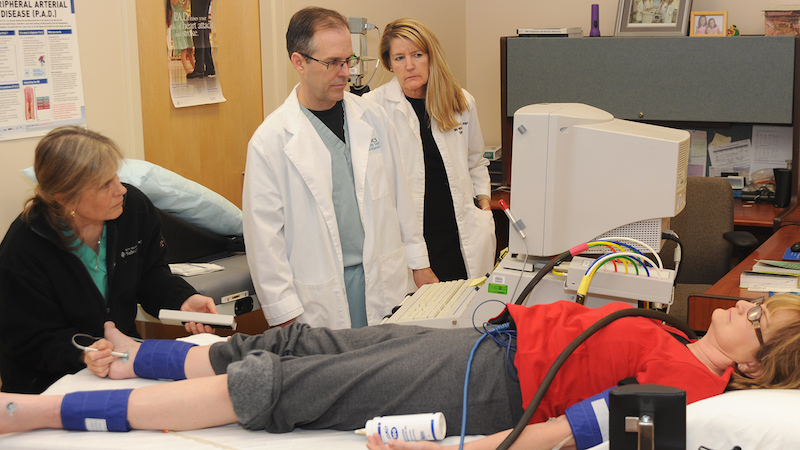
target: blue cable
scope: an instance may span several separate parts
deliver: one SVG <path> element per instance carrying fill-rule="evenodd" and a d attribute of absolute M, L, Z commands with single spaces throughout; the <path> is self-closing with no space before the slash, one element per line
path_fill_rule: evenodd
<path fill-rule="evenodd" d="M 475 324 L 475 317 L 478 310 L 484 305 L 491 302 L 496 302 L 501 304 L 505 307 L 506 303 L 498 299 L 488 299 L 479 304 L 473 311 L 471 320 L 473 327 L 477 332 L 481 333 L 485 333 L 486 331 L 485 327 L 486 323 L 483 324 L 485 330 L 481 331 Z"/>
<path fill-rule="evenodd" d="M 510 356 L 512 351 L 516 352 L 516 348 L 511 343 L 511 336 L 516 336 L 516 330 L 505 330 L 506 327 L 502 329 L 488 322 L 484 322 L 482 330 L 478 329 L 474 322 L 475 322 L 475 313 L 474 311 L 472 320 L 473 324 L 473 328 L 481 334 L 488 333 L 498 346 L 506 348 L 506 363 L 507 371 L 511 379 L 517 379 L 516 374 L 511 369 L 511 365 Z M 497 302 L 506 305 L 502 301 L 495 299 L 490 299 L 481 303 L 476 310 L 482 306 L 490 302 Z M 496 334 L 500 334 L 504 336 L 502 340 L 497 337 Z M 491 329 L 487 329 L 487 326 L 491 326 Z"/>
<path fill-rule="evenodd" d="M 510 326 L 507 322 L 503 324 L 499 325 L 492 330 L 485 331 L 478 340 L 471 350 L 467 365 L 464 384 L 463 393 L 462 422 L 460 436 L 459 450 L 463 450 L 466 433 L 467 407 L 468 389 L 468 383 L 472 364 L 476 350 L 485 338 L 495 334 L 502 334 L 507 331 Z M 510 344 L 506 343 L 505 345 L 501 344 L 492 336 L 493 339 L 500 345 L 510 350 Z"/>

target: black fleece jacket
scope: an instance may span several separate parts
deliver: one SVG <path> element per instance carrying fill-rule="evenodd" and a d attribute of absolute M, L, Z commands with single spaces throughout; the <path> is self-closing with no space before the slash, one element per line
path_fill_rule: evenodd
<path fill-rule="evenodd" d="M 157 210 L 146 196 L 133 186 L 125 185 L 127 189 L 123 211 L 117 219 L 106 222 L 107 236 L 108 301 L 104 299 L 82 262 L 63 246 L 56 231 L 49 226 L 43 216 L 34 212 L 29 224 L 17 217 L 0 245 L 0 375 L 4 392 L 40 393 L 65 374 L 75 373 L 85 367 L 81 359 L 82 352 L 71 344 L 73 334 L 83 333 L 102 338 L 104 322 L 111 319 L 124 334 L 138 336 L 135 324 L 138 302 L 149 313 L 157 316 L 160 308 L 179 309 L 183 302 L 196 292 L 185 280 L 172 274 L 164 260 L 166 251 Z"/>

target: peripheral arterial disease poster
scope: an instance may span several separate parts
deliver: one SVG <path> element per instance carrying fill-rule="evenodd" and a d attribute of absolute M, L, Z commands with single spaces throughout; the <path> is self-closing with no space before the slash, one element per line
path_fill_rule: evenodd
<path fill-rule="evenodd" d="M 56 127 L 64 125 L 85 125 L 85 113 L 73 0 L 0 0 L 0 141 L 14 139 L 41 136 Z"/>

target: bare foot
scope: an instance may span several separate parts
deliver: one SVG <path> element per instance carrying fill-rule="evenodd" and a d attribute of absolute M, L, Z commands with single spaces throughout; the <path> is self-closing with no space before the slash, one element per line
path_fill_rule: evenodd
<path fill-rule="evenodd" d="M 0 434 L 33 430 L 43 428 L 61 428 L 60 407 L 63 396 L 16 394 L 0 393 Z"/>
<path fill-rule="evenodd" d="M 136 376 L 133 369 L 133 365 L 136 355 L 141 344 L 124 334 L 116 328 L 113 322 L 109 321 L 104 324 L 104 331 L 105 339 L 112 343 L 115 352 L 127 354 L 127 357 L 119 357 L 114 359 L 110 366 L 108 377 L 112 379 L 122 379 L 135 378 Z"/>

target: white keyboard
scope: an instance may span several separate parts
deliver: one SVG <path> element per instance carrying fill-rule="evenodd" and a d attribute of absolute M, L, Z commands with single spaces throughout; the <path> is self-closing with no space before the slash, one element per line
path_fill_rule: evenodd
<path fill-rule="evenodd" d="M 397 310 L 401 315 L 395 320 L 398 322 L 405 322 L 423 319 L 432 319 L 450 315 L 457 306 L 464 293 L 469 287 L 469 280 L 453 280 L 439 283 L 424 285 L 410 297 L 406 298 L 403 303 L 411 302 L 411 306 L 403 311 Z"/>

